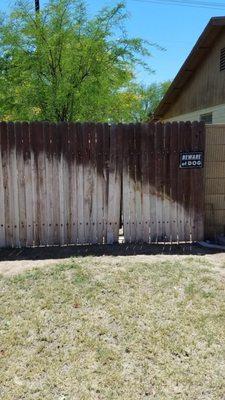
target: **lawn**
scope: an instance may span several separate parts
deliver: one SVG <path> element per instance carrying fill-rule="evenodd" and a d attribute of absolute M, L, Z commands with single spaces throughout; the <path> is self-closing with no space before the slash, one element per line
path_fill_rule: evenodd
<path fill-rule="evenodd" d="M 116 399 L 127 400 L 149 399 L 166 400 L 184 399 L 197 400 L 225 400 L 225 270 L 222 263 L 218 268 L 212 258 L 193 256 L 171 256 L 163 257 L 145 256 L 118 257 L 106 256 L 104 257 L 78 257 L 57 265 L 36 269 L 13 276 L 2 276 L 0 282 L 1 293 L 0 382 L 0 397 L 5 400 L 112 400 Z"/>

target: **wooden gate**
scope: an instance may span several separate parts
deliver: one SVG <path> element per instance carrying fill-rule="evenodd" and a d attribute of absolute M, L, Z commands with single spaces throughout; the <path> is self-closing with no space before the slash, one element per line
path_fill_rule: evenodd
<path fill-rule="evenodd" d="M 179 169 L 180 151 L 204 151 L 205 132 L 204 125 L 200 123 L 145 124 L 115 125 L 86 123 L 82 124 L 67 123 L 55 124 L 37 122 L 31 123 L 2 123 L 0 125 L 0 247 L 13 247 L 94 243 L 112 243 L 118 241 L 121 216 L 122 215 L 125 242 L 161 242 L 194 241 L 203 239 L 203 218 L 204 212 L 203 173 L 202 169 Z"/>
<path fill-rule="evenodd" d="M 179 168 L 181 152 L 204 152 L 205 140 L 205 129 L 204 124 L 196 122 L 192 123 L 188 122 L 159 124 L 138 125 L 126 127 L 123 136 L 124 146 L 123 169 L 123 197 L 124 231 L 125 241 L 132 242 L 144 241 L 148 243 L 155 242 L 170 242 L 195 241 L 202 240 L 204 236 L 204 201 L 203 168 L 183 169 Z"/>

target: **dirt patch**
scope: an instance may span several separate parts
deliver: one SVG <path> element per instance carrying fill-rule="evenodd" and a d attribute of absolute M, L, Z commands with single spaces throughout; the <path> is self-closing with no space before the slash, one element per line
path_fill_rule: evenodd
<path fill-rule="evenodd" d="M 187 256 L 199 256 L 204 257 L 214 264 L 221 273 L 225 275 L 225 253 L 221 253 L 195 245 L 188 244 L 174 245 L 169 245 L 121 244 L 113 245 L 100 245 L 78 246 L 52 247 L 21 249 L 4 249 L 0 250 L 0 274 L 7 276 L 14 275 L 33 268 L 41 268 L 49 265 L 68 262 L 73 258 L 81 258 L 93 256 L 98 257 L 111 256 L 111 262 L 115 259 L 131 256 L 136 256 L 138 260 L 146 262 L 171 261 L 175 261 Z"/>

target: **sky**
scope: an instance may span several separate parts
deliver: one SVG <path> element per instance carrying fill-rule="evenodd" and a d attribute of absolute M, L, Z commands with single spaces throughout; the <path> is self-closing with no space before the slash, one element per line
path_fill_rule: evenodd
<path fill-rule="evenodd" d="M 213 9 L 179 6 L 181 5 L 168 5 L 169 0 L 157 0 L 155 3 L 148 0 L 127 0 L 126 2 L 129 15 L 129 19 L 127 23 L 127 31 L 131 37 L 137 36 L 147 40 L 152 43 L 156 43 L 164 48 L 164 52 L 154 47 L 151 48 L 152 57 L 148 59 L 149 66 L 155 71 L 154 74 L 150 74 L 140 69 L 137 72 L 137 79 L 144 84 L 149 84 L 153 82 L 159 82 L 174 78 L 183 63 L 194 45 L 196 41 L 211 17 L 225 15 L 225 2 L 223 10 L 216 8 L 216 3 L 222 3 L 222 0 L 204 0 L 211 3 Z M 115 5 L 118 1 L 100 0 L 87 0 L 91 16 L 105 5 Z M 11 3 L 10 0 L 0 0 L 0 11 L 8 11 Z M 178 2 L 182 0 L 175 0 Z"/>

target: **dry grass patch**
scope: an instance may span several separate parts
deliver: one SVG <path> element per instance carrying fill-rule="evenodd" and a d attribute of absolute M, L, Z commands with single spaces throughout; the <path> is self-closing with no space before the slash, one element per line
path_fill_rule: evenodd
<path fill-rule="evenodd" d="M 5 400 L 96 400 L 114 399 L 131 400 L 144 399 L 171 400 L 175 399 L 206 400 L 221 400 L 225 398 L 225 278 L 214 266 L 212 257 L 209 262 L 205 257 L 175 257 L 154 261 L 154 256 L 148 259 L 137 257 L 110 257 L 74 259 L 69 263 L 32 271 L 12 277 L 2 277 L 0 284 L 1 289 L 0 388 L 0 397 Z"/>

